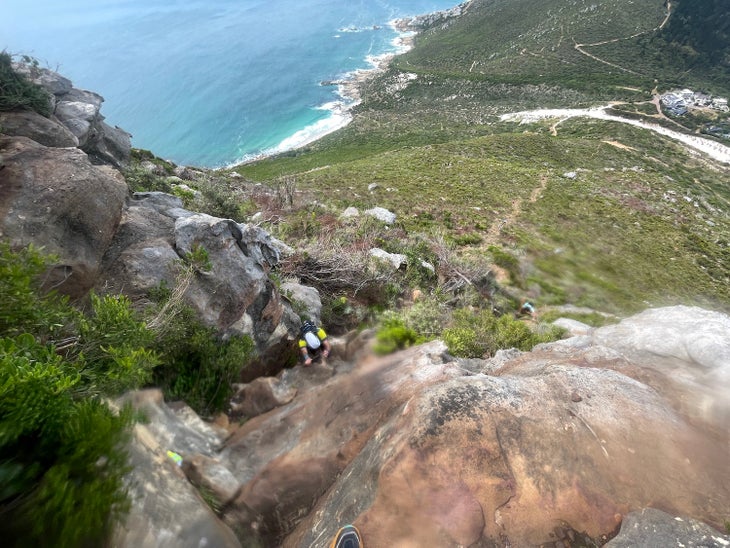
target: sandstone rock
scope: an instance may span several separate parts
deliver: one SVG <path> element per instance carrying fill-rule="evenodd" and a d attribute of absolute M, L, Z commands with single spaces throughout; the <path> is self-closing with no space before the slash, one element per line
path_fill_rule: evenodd
<path fill-rule="evenodd" d="M 69 80 L 48 69 L 18 64 L 14 67 L 37 84 L 42 86 L 53 95 L 54 116 L 77 138 L 80 147 L 89 154 L 93 162 L 113 165 L 118 168 L 125 167 L 130 160 L 131 148 L 130 134 L 119 128 L 110 126 L 104 122 L 104 117 L 99 113 L 104 97 L 94 92 L 74 88 Z"/>
<path fill-rule="evenodd" d="M 289 306 L 285 304 L 268 276 L 268 269 L 278 261 L 278 250 L 266 232 L 258 228 L 183 210 L 181 199 L 162 193 L 136 193 L 124 214 L 118 231 L 105 256 L 103 270 L 97 282 L 98 291 L 126 292 L 135 301 L 144 300 L 149 291 L 163 282 L 174 288 L 181 270 L 180 261 L 197 249 L 205 249 L 211 266 L 210 270 L 198 269 L 185 294 L 186 302 L 195 309 L 202 321 L 226 334 L 251 335 L 260 357 L 246 369 L 242 381 L 250 381 L 258 376 L 277 374 L 294 352 L 294 340 L 298 333 L 299 319 Z"/>
<path fill-rule="evenodd" d="M 112 545 L 122 548 L 158 547 L 163 548 L 197 548 L 201 546 L 214 546 L 237 548 L 242 546 L 231 530 L 218 519 L 186 477 L 182 470 L 167 455 L 168 449 L 183 455 L 195 455 L 200 451 L 211 455 L 214 446 L 219 441 L 216 435 L 201 423 L 187 423 L 166 406 L 159 391 L 144 391 L 131 394 L 127 399 L 148 416 L 147 424 L 138 423 L 135 427 L 133 439 L 129 449 L 132 467 L 127 482 L 132 504 L 130 512 L 123 523 L 116 528 Z"/>
<path fill-rule="evenodd" d="M 67 128 L 59 122 L 31 111 L 19 111 L 15 112 L 0 112 L 0 128 L 3 133 L 10 136 L 21 136 L 26 137 L 48 147 L 77 147 L 79 143 L 78 138 Z"/>
<path fill-rule="evenodd" d="M 54 113 L 58 120 L 63 124 L 78 138 L 80 146 L 85 145 L 88 139 L 92 123 L 99 113 L 99 107 L 93 104 L 77 101 L 60 101 L 57 105 Z"/>
<path fill-rule="evenodd" d="M 376 258 L 386 262 L 390 264 L 393 268 L 398 269 L 402 266 L 406 264 L 407 259 L 405 255 L 386 252 L 385 250 L 378 248 L 374 248 L 369 250 L 369 255 Z"/>
<path fill-rule="evenodd" d="M 232 399 L 231 406 L 232 414 L 241 415 L 251 418 L 288 403 L 295 397 L 298 389 L 283 385 L 279 379 L 270 377 L 261 377 L 247 384 L 239 385 Z"/>
<path fill-rule="evenodd" d="M 396 215 L 388 210 L 384 208 L 380 207 L 376 207 L 367 210 L 363 213 L 375 218 L 389 225 L 394 223 L 396 219 Z"/>
<path fill-rule="evenodd" d="M 281 284 L 281 292 L 289 300 L 295 304 L 295 308 L 305 315 L 306 319 L 310 319 L 316 324 L 320 323 L 322 305 L 319 291 L 315 288 L 309 286 L 305 286 L 294 282 L 285 282 Z"/>
<path fill-rule="evenodd" d="M 63 95 L 69 93 L 73 86 L 70 80 L 53 71 L 47 69 L 35 67 L 22 63 L 13 63 L 13 69 L 17 72 L 24 75 L 31 81 L 43 87 L 54 95 Z"/>
<path fill-rule="evenodd" d="M 0 148 L 5 166 L 2 172 L 3 183 L 0 198 L 0 228 L 3 236 L 16 246 L 22 246 L 32 243 L 59 257 L 59 261 L 48 277 L 46 284 L 74 297 L 83 296 L 94 284 L 104 255 L 120 220 L 128 187 L 119 173 L 110 169 L 93 166 L 83 152 L 77 149 L 48 148 L 24 137 L 0 137 Z"/>
<path fill-rule="evenodd" d="M 553 324 L 566 330 L 569 334 L 573 336 L 580 335 L 586 335 L 590 334 L 593 328 L 590 326 L 582 322 L 568 318 L 559 318 L 553 322 Z"/>
<path fill-rule="evenodd" d="M 660 547 L 665 548 L 675 547 L 692 548 L 725 548 L 730 545 L 730 536 L 721 533 L 705 524 L 693 519 L 676 517 L 656 509 L 648 508 L 639 511 L 632 512 L 625 517 L 618 535 L 604 546 L 610 548 Z"/>
<path fill-rule="evenodd" d="M 327 384 L 300 393 L 294 403 L 247 421 L 228 441 L 220 457 L 230 463 L 230 468 L 243 485 L 239 495 L 228 507 L 225 520 L 229 523 L 258 529 L 266 545 L 276 544 L 276 536 L 282 525 L 290 528 L 302 513 L 309 511 L 317 497 L 324 492 L 351 459 L 360 452 L 378 427 L 374 417 L 405 404 L 420 386 L 460 375 L 458 369 L 442 364 L 438 358 L 434 361 L 432 354 L 440 355 L 443 343 L 433 343 L 406 354 L 411 358 L 402 370 L 392 367 L 402 359 L 391 357 L 362 365 L 349 375 L 334 376 Z M 295 368 L 304 375 L 306 370 Z M 252 515 L 257 523 L 251 523 Z"/>
<path fill-rule="evenodd" d="M 351 207 L 346 208 L 343 212 L 342 211 L 341 218 L 346 219 L 355 218 L 359 216 L 359 210 L 356 208 L 351 206 Z"/>
<path fill-rule="evenodd" d="M 195 486 L 205 489 L 208 494 L 214 497 L 217 507 L 223 507 L 227 502 L 233 498 L 240 487 L 239 482 L 231 472 L 217 460 L 200 454 L 195 454 L 190 457 L 183 460 L 182 467 L 184 472 L 187 477 Z"/>
<path fill-rule="evenodd" d="M 730 501 L 730 472 L 726 464 L 728 433 L 722 415 L 697 413 L 686 403 L 694 392 L 708 405 L 725 396 L 696 381 L 698 365 L 672 355 L 661 357 L 652 351 L 655 337 L 669 328 L 661 318 L 692 326 L 694 337 L 725 356 L 730 342 L 719 342 L 713 335 L 728 317 L 695 309 L 672 308 L 626 320 L 623 326 L 608 326 L 576 339 L 541 346 L 531 352 L 509 353 L 482 368 L 492 374 L 470 374 L 457 363 L 449 363 L 442 344 L 435 342 L 381 359 L 367 358 L 346 375 L 323 378 L 303 389 L 292 402 L 248 421 L 230 437 L 219 458 L 241 482 L 241 490 L 227 508 L 224 521 L 236 527 L 261 533 L 265 543 L 308 547 L 331 537 L 341 523 L 355 523 L 370 546 L 537 545 L 554 542 L 556 522 L 565 536 L 578 532 L 598 541 L 614 534 L 626 514 L 653 504 L 720 528 Z M 298 384 L 302 367 L 281 374 L 283 383 Z M 619 330 L 622 340 L 609 338 L 603 330 Z M 702 343 L 698 343 L 691 355 L 704 355 Z M 623 333 L 642 332 L 625 340 Z"/>
<path fill-rule="evenodd" d="M 120 168 L 126 167 L 129 162 L 131 154 L 131 135 L 122 129 L 117 127 L 112 127 L 101 120 L 97 120 L 92 127 L 92 131 L 86 144 L 82 147 L 89 155 L 94 160 L 98 163 L 107 163 Z"/>

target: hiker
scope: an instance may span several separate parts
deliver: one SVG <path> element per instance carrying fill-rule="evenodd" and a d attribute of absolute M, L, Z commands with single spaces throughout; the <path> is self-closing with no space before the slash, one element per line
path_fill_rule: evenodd
<path fill-rule="evenodd" d="M 322 357 L 327 358 L 330 352 L 330 344 L 327 339 L 327 335 L 321 327 L 317 327 L 311 320 L 305 320 L 300 329 L 300 336 L 298 344 L 301 356 L 304 366 L 310 366 L 313 361 L 320 361 Z"/>
<path fill-rule="evenodd" d="M 358 529 L 352 525 L 346 525 L 339 530 L 333 539 L 329 547 L 330 548 L 363 548 L 363 543 Z"/>
<path fill-rule="evenodd" d="M 519 310 L 519 315 L 527 315 L 534 319 L 536 318 L 536 312 L 534 306 L 528 301 L 524 301 Z"/>

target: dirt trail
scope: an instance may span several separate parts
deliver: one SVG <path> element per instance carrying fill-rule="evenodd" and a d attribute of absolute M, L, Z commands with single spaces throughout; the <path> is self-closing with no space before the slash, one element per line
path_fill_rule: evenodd
<path fill-rule="evenodd" d="M 522 212 L 523 199 L 519 198 L 512 201 L 512 208 L 509 214 L 503 218 L 498 218 L 493 221 L 486 235 L 485 240 L 485 245 L 497 245 L 499 242 L 499 237 L 503 228 L 508 225 L 512 224 L 518 219 Z M 548 179 L 547 175 L 540 176 L 540 184 L 533 189 L 527 203 L 535 203 L 547 186 Z"/>
<path fill-rule="evenodd" d="M 672 10 L 671 1 L 667 1 L 667 12 L 663 21 L 656 27 L 647 31 L 643 31 L 627 37 L 618 38 L 592 43 L 578 43 L 574 41 L 574 49 L 596 61 L 628 73 L 641 76 L 641 74 L 629 69 L 602 59 L 582 49 L 586 47 L 598 46 L 618 42 L 622 40 L 632 39 L 636 37 L 660 30 L 665 26 L 671 16 Z"/>

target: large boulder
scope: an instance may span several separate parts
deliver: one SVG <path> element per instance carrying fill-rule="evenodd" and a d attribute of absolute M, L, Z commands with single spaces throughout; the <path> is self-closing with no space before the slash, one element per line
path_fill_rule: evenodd
<path fill-rule="evenodd" d="M 162 193 L 137 193 L 130 201 L 114 238 L 105 257 L 103 271 L 96 283 L 98 291 L 125 292 L 135 301 L 144 300 L 149 291 L 164 283 L 172 289 L 180 282 L 181 264 L 197 254 L 207 255 L 209 265 L 199 264 L 185 292 L 186 301 L 204 322 L 225 334 L 250 335 L 255 343 L 260 357 L 246 369 L 241 380 L 245 382 L 264 374 L 277 374 L 292 356 L 294 338 L 298 328 L 299 318 L 283 300 L 267 273 L 278 261 L 278 250 L 268 234 L 260 228 L 185 210 L 178 198 Z"/>
<path fill-rule="evenodd" d="M 2 236 L 14 246 L 33 244 L 58 257 L 58 261 L 46 280 L 47 285 L 73 297 L 83 296 L 94 284 L 101 265 L 102 258 L 113 237 L 121 218 L 127 192 L 127 185 L 119 173 L 112 169 L 91 164 L 86 154 L 75 148 L 49 148 L 27 138 L 0 136 L 0 153 L 5 167 L 0 172 L 0 229 Z"/>
<path fill-rule="evenodd" d="M 218 458 L 242 484 L 237 496 L 226 505 L 224 520 L 237 530 L 260 534 L 265 545 L 304 546 L 319 545 L 345 523 L 357 524 L 369 546 L 539 545 L 578 535 L 601 544 L 616 534 L 626 515 L 652 505 L 720 529 L 730 504 L 730 470 L 727 466 L 726 375 L 730 345 L 727 316 L 692 308 L 678 307 L 647 312 L 619 324 L 523 353 L 504 353 L 497 362 L 483 361 L 482 374 L 473 374 L 443 355 L 445 347 L 436 341 L 386 358 L 367 358 L 347 374 L 321 380 L 322 384 L 300 392 L 292 402 L 247 421 L 228 440 Z M 684 329 L 691 325 L 694 337 L 680 337 L 679 344 L 657 352 L 657 338 L 673 331 L 672 324 Z M 723 357 L 715 360 L 697 357 L 710 354 Z"/>
<path fill-rule="evenodd" d="M 128 166 L 131 154 L 131 135 L 120 128 L 110 126 L 104 122 L 104 117 L 99 111 L 104 100 L 102 96 L 94 92 L 74 88 L 70 80 L 51 70 L 18 63 L 13 68 L 31 81 L 45 88 L 51 95 L 51 103 L 54 119 L 64 126 L 78 143 L 64 146 L 79 146 L 88 154 L 94 163 L 112 165 L 118 168 Z M 12 133 L 16 135 L 24 135 L 38 140 L 26 130 Z M 43 140 L 37 141 L 47 145 L 48 138 L 36 133 Z"/>
<path fill-rule="evenodd" d="M 31 111 L 16 111 L 12 112 L 0 112 L 0 131 L 6 135 L 27 137 L 45 146 L 52 147 L 78 147 L 79 143 L 78 138 L 66 127 L 55 119 L 50 119 Z"/>

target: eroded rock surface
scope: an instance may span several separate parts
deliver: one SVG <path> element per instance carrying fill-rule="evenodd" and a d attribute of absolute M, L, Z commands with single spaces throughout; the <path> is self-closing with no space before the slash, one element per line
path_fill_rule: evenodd
<path fill-rule="evenodd" d="M 221 455 L 243 487 L 226 508 L 225 521 L 261 534 L 265 542 L 282 542 L 286 546 L 316 546 L 332 536 L 341 523 L 356 523 L 369 546 L 453 546 L 510 542 L 513 546 L 532 546 L 555 541 L 555 524 L 600 540 L 614 535 L 626 514 L 653 505 L 721 528 L 730 502 L 730 472 L 726 464 L 729 439 L 724 416 L 727 391 L 712 390 L 706 381 L 721 382 L 730 363 L 724 358 L 700 365 L 671 351 L 658 356 L 651 342 L 676 323 L 692 330 L 694 341 L 706 341 L 715 356 L 730 356 L 730 341 L 717 336 L 730 322 L 727 316 L 692 308 L 678 307 L 647 313 L 583 336 L 508 357 L 487 374 L 471 374 L 444 359 L 437 342 L 387 358 L 365 360 L 350 373 L 299 395 L 292 403 L 247 422 L 229 439 Z M 705 355 L 701 342 L 694 342 L 692 356 Z"/>
<path fill-rule="evenodd" d="M 46 284 L 74 297 L 83 296 L 94 284 L 101 265 L 102 258 L 113 237 L 121 218 L 127 193 L 127 185 L 119 173 L 112 168 L 92 165 L 84 152 L 75 148 L 60 148 L 46 147 L 28 138 L 0 136 L 0 153 L 5 167 L 0 172 L 0 232 L 11 244 L 19 247 L 32 244 L 58 256 L 59 262 L 47 278 Z"/>
<path fill-rule="evenodd" d="M 195 457 L 205 458 L 200 452 L 210 455 L 221 440 L 219 435 L 206 426 L 188 409 L 180 408 L 177 413 L 163 403 L 160 391 L 152 390 L 134 393 L 128 398 L 135 408 L 147 414 L 150 422 L 136 425 L 129 449 L 133 469 L 127 479 L 132 506 L 125 523 L 119 526 L 114 535 L 113 546 L 121 548 L 196 548 L 203 546 L 226 548 L 238 548 L 242 545 L 231 530 L 217 518 L 212 509 L 208 507 L 197 488 L 192 485 L 178 464 L 167 455 L 171 451 L 191 460 Z"/>
<path fill-rule="evenodd" d="M 297 388 L 295 399 L 231 429 L 220 450 L 199 443 L 185 457 L 183 469 L 191 480 L 213 494 L 221 518 L 246 542 L 257 540 L 265 546 L 324 547 L 343 523 L 355 523 L 369 547 L 550 545 L 563 539 L 601 544 L 612 538 L 615 546 L 646 545 L 647 541 L 672 537 L 685 546 L 721 546 L 726 541 L 721 532 L 730 504 L 729 435 L 725 418 L 730 342 L 726 337 L 729 316 L 694 308 L 674 307 L 644 313 L 585 335 L 538 347 L 531 352 L 503 352 L 497 360 L 482 361 L 484 374 L 471 362 L 469 371 L 450 359 L 438 340 L 382 359 L 367 355 L 353 366 L 337 360 L 325 366 L 288 369 L 278 377 L 281 389 Z M 672 332 L 673 324 L 692 329 L 693 336 L 681 337 L 657 353 L 656 337 Z M 687 525 L 680 527 L 647 508 L 660 508 Z M 697 361 L 690 356 L 706 356 L 709 348 L 715 359 Z M 164 444 L 177 446 L 173 436 L 162 437 Z M 702 534 L 713 537 L 702 545 Z"/>
<path fill-rule="evenodd" d="M 96 283 L 98 290 L 127 293 L 134 300 L 144 300 L 149 291 L 165 283 L 170 289 L 179 283 L 182 270 L 180 263 L 184 260 L 200 262 L 195 275 L 190 280 L 184 297 L 204 322 L 224 333 L 251 336 L 262 358 L 247 368 L 241 381 L 249 381 L 261 375 L 278 373 L 292 354 L 294 339 L 298 331 L 299 319 L 268 277 L 268 271 L 278 263 L 278 248 L 268 234 L 259 228 L 185 210 L 180 199 L 163 192 L 135 193 L 125 210 L 118 230 L 104 258 L 104 268 Z M 199 257 L 207 256 L 207 266 Z"/>
<path fill-rule="evenodd" d="M 724 548 L 730 545 L 730 536 L 721 533 L 706 524 L 690 518 L 676 517 L 656 509 L 647 508 L 640 511 L 630 513 L 623 521 L 620 532 L 617 536 L 606 544 L 607 548 L 659 547 L 664 548 Z"/>
<path fill-rule="evenodd" d="M 3 125 L 3 132 L 10 135 L 30 137 L 47 146 L 78 146 L 86 152 L 95 163 L 108 164 L 118 167 L 125 167 L 129 163 L 131 152 L 131 135 L 120 128 L 109 126 L 100 111 L 104 98 L 95 92 L 74 88 L 71 81 L 57 73 L 48 69 L 17 63 L 13 68 L 31 81 L 43 87 L 50 93 L 52 115 L 48 122 L 41 122 L 35 116 L 28 119 L 44 130 L 31 132 L 31 128 L 14 123 Z M 66 132 L 55 128 L 59 124 L 65 126 Z M 61 144 L 70 141 L 76 144 Z M 12 113 L 11 120 L 16 116 Z"/>

